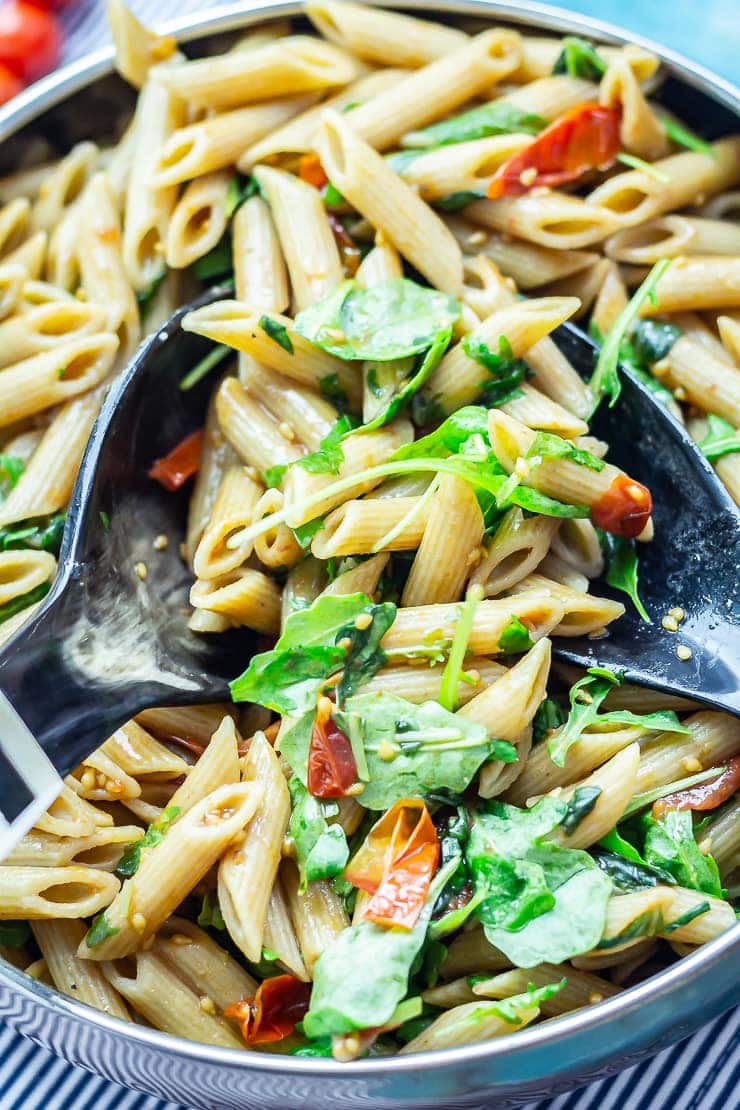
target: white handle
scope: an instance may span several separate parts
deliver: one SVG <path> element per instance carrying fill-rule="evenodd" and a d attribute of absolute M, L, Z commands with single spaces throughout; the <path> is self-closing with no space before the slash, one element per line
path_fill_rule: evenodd
<path fill-rule="evenodd" d="M 33 735 L 4 694 L 0 690 L 0 863 L 61 792 L 63 782 Z"/>

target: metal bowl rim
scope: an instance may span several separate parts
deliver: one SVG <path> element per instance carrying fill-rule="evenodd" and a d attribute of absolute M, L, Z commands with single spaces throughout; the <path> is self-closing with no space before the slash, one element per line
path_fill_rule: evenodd
<path fill-rule="evenodd" d="M 615 1020 L 638 1014 L 642 1005 L 677 993 L 683 984 L 740 950 L 740 923 L 661 972 L 613 998 L 496 1040 L 406 1056 L 382 1057 L 348 1063 L 217 1047 L 123 1021 L 79 1002 L 31 978 L 10 964 L 0 965 L 0 979 L 18 993 L 52 1011 L 86 1024 L 91 1022 L 107 1032 L 173 1055 L 229 1067 L 240 1066 L 262 1072 L 351 1080 L 388 1071 L 392 1073 L 438 1069 L 503 1055 L 526 1055 L 529 1050 L 556 1042 L 573 1033 L 607 1026 Z M 385 0 L 385 6 L 502 18 L 546 30 L 578 32 L 610 42 L 634 43 L 656 53 L 679 77 L 740 113 L 740 88 L 680 54 L 612 24 L 544 4 L 512 0 Z M 113 71 L 114 47 L 106 45 L 29 87 L 0 112 L 0 143 L 64 99 Z M 300 14 L 302 4 L 285 0 L 249 0 L 241 3 L 217 7 L 204 14 L 181 17 L 164 23 L 161 29 L 185 42 L 269 19 Z"/>

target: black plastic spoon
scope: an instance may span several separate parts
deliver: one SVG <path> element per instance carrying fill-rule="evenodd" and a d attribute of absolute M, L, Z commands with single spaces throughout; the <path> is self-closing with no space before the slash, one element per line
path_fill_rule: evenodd
<path fill-rule="evenodd" d="M 145 342 L 107 397 L 87 448 L 69 510 L 57 580 L 40 609 L 0 653 L 0 858 L 48 806 L 59 790 L 59 775 L 65 775 L 120 725 L 145 707 L 216 701 L 228 698 L 228 681 L 243 670 L 255 643 L 247 631 L 202 637 L 187 630 L 190 573 L 178 553 L 185 525 L 188 491 L 171 494 L 147 476 L 152 463 L 203 422 L 211 381 L 184 392 L 179 386 L 184 375 L 213 345 L 179 327 L 185 312 L 228 294 L 222 288 L 179 310 L 162 330 Z M 624 372 L 623 393 L 615 408 L 600 407 L 592 429 L 610 443 L 610 459 L 650 487 L 653 494 L 655 539 L 640 547 L 640 582 L 653 622 L 645 625 L 631 606 L 603 639 L 559 639 L 555 653 L 563 662 L 622 670 L 629 681 L 693 698 L 740 715 L 740 607 L 738 597 L 740 514 L 709 464 L 682 427 L 640 382 Z M 591 375 L 596 348 L 578 329 L 566 324 L 554 336 L 582 375 Z M 662 629 L 661 616 L 677 605 L 686 611 L 678 636 Z M 164 532 L 170 542 L 164 551 L 153 550 L 154 537 Z M 675 654 L 678 642 L 691 648 L 691 658 L 683 663 Z M 134 569 L 142 561 L 148 569 L 142 580 Z"/>

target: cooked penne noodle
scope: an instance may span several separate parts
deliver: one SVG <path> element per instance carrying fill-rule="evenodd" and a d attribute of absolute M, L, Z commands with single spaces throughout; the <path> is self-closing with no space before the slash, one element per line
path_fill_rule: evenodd
<path fill-rule="evenodd" d="M 593 265 L 582 270 L 543 287 L 542 291 L 543 295 L 576 297 L 580 303 L 579 309 L 574 315 L 574 319 L 582 318 L 590 312 L 601 290 L 609 268 L 609 260 L 601 258 L 597 260 Z"/>
<path fill-rule="evenodd" d="M 123 1020 L 130 1020 L 129 1012 L 121 998 L 105 977 L 99 967 L 89 961 L 79 960 L 77 949 L 87 930 L 84 924 L 78 919 L 36 921 L 32 927 L 33 935 L 46 963 L 51 978 L 56 989 L 67 995 Z"/>
<path fill-rule="evenodd" d="M 456 216 L 449 216 L 444 219 L 465 253 L 489 257 L 504 275 L 513 279 L 517 287 L 525 292 L 577 272 L 590 266 L 599 257 L 593 252 L 566 250 L 556 250 L 531 243 L 492 231 L 487 231 Z"/>
<path fill-rule="evenodd" d="M 275 581 L 259 571 L 243 566 L 216 579 L 204 581 L 198 579 L 193 585 L 190 592 L 190 603 L 197 609 L 202 609 L 227 617 L 232 623 L 245 626 L 267 634 L 275 634 L 279 631 L 281 604 L 280 590 Z"/>
<path fill-rule="evenodd" d="M 265 311 L 285 312 L 290 302 L 290 293 L 285 263 L 270 209 L 261 196 L 253 196 L 240 206 L 235 214 L 232 227 L 235 282 L 237 298 Z"/>
<path fill-rule="evenodd" d="M 263 945 L 278 956 L 278 961 L 283 968 L 303 982 L 308 982 L 311 978 L 302 958 L 286 898 L 281 881 L 278 874 L 273 885 L 268 904 L 263 936 Z"/>
<path fill-rule="evenodd" d="M 536 989 L 566 979 L 566 985 L 550 998 L 542 1000 L 540 1007 L 543 1014 L 548 1017 L 558 1016 L 589 1005 L 594 1005 L 620 993 L 620 988 L 606 979 L 575 969 L 568 965 L 555 965 L 545 963 L 533 968 L 505 971 L 489 979 L 476 983 L 472 990 L 477 997 L 504 999 L 527 991 L 531 983 Z"/>
<path fill-rule="evenodd" d="M 64 837 L 78 837 L 90 835 L 100 827 L 113 827 L 113 818 L 108 814 L 80 798 L 71 787 L 72 779 L 68 776 L 60 793 L 44 815 L 35 822 L 34 829 Z"/>
<path fill-rule="evenodd" d="M 383 667 L 367 684 L 367 691 L 385 691 L 417 704 L 425 701 L 436 700 L 439 694 L 443 675 L 443 668 L 439 666 L 411 666 L 400 664 Z M 476 697 L 491 683 L 508 673 L 503 665 L 483 656 L 466 656 L 465 669 L 458 683 L 457 696 L 458 704 L 464 705 Z"/>
<path fill-rule="evenodd" d="M 551 641 L 544 637 L 536 643 L 517 663 L 466 704 L 459 712 L 461 717 L 485 726 L 489 734 L 511 741 L 515 741 L 528 726 L 545 695 L 551 656 Z"/>
<path fill-rule="evenodd" d="M 482 560 L 471 574 L 471 584 L 481 584 L 485 597 L 494 597 L 510 588 L 533 572 L 543 560 L 554 538 L 559 526 L 558 519 L 539 516 L 525 518 L 521 509 L 515 507 L 508 511 L 486 547 Z"/>
<path fill-rule="evenodd" d="M 200 757 L 183 782 L 172 795 L 168 804 L 178 821 L 195 806 L 220 788 L 239 782 L 240 775 L 238 751 L 239 738 L 233 720 L 230 716 L 224 716 Z"/>
<path fill-rule="evenodd" d="M 310 974 L 317 960 L 322 953 L 350 923 L 342 899 L 332 888 L 330 883 L 322 880 L 309 883 L 304 893 L 299 893 L 299 877 L 297 869 L 291 860 L 284 860 L 280 867 L 282 887 L 285 893 L 302 956 Z"/>
<path fill-rule="evenodd" d="M 284 524 L 279 524 L 256 537 L 254 541 L 254 553 L 263 566 L 275 570 L 285 569 L 298 563 L 303 555 L 303 550 L 289 527 Z M 284 508 L 284 494 L 274 488 L 267 490 L 260 499 L 256 507 L 254 517 L 258 520 Z"/>
<path fill-rule="evenodd" d="M 252 360 L 248 360 L 246 366 L 240 368 L 241 381 L 252 397 L 259 398 L 260 404 L 267 408 L 281 428 L 310 451 L 316 451 L 336 422 L 338 414 L 335 407 L 309 387 L 300 385 L 288 378 L 265 370 Z"/>
<path fill-rule="evenodd" d="M 735 926 L 737 919 L 732 907 L 725 901 L 705 894 L 700 891 L 686 889 L 679 886 L 663 888 L 668 897 L 664 918 L 666 924 L 670 929 L 669 935 L 672 942 L 685 943 L 696 945 L 706 943 Z M 703 906 L 709 907 L 704 912 L 699 914 L 686 924 L 671 927 L 672 923 L 677 921 L 693 910 L 699 910 Z"/>
<path fill-rule="evenodd" d="M 236 453 L 222 431 L 217 406 L 217 393 L 214 393 L 208 407 L 203 437 L 200 465 L 195 481 L 188 509 L 185 545 L 185 552 L 188 564 L 192 567 L 195 551 L 211 517 L 219 487 L 224 474 L 228 467 L 239 462 Z"/>
<path fill-rule="evenodd" d="M 553 631 L 555 635 L 566 636 L 578 636 L 602 632 L 605 626 L 623 615 L 625 607 L 619 602 L 585 593 L 581 588 L 562 583 L 535 572 L 519 583 L 509 592 L 515 595 L 530 590 L 550 592 L 563 607 L 563 618 Z"/>
<path fill-rule="evenodd" d="M 559 800 L 568 802 L 579 788 L 597 789 L 601 791 L 592 810 L 582 818 L 574 829 L 568 832 L 559 827 L 557 831 L 551 838 L 571 848 L 587 848 L 598 841 L 616 826 L 634 793 L 640 761 L 640 749 L 638 743 L 632 743 L 614 756 L 586 779 L 567 788 L 557 795 Z"/>
<path fill-rule="evenodd" d="M 175 40 L 168 36 L 161 36 L 145 27 L 122 0 L 110 0 L 108 8 L 108 17 L 112 36 L 115 47 L 115 65 L 118 72 L 137 89 L 141 89 L 152 66 L 170 56 L 176 49 Z"/>
<path fill-rule="evenodd" d="M 740 307 L 740 256 L 728 257 L 718 255 L 678 257 L 657 282 L 655 288 L 655 304 L 650 306 L 650 314 L 657 312 L 669 313 L 688 310 L 702 310 L 708 308 L 726 308 L 735 309 Z M 643 306 L 641 315 L 648 314 Z"/>
<path fill-rule="evenodd" d="M 710 852 L 717 863 L 723 879 L 731 874 L 740 863 L 740 798 L 735 797 L 727 806 L 722 808 L 719 813 L 702 832 L 701 850 Z"/>
<path fill-rule="evenodd" d="M 214 941 L 205 931 L 186 919 L 172 916 L 161 928 L 152 950 L 154 954 L 164 960 L 186 984 L 192 990 L 200 997 L 212 999 L 218 1009 L 223 1010 L 230 1004 L 243 998 L 253 997 L 257 988 L 256 982 L 227 951 Z"/>
<path fill-rule="evenodd" d="M 126 848 L 144 835 L 144 829 L 134 825 L 110 825 L 96 830 L 88 835 L 79 837 L 58 836 L 35 829 L 26 834 L 6 857 L 4 862 L 9 866 L 52 867 L 61 868 L 73 865 L 78 865 L 111 872 L 115 871 Z"/>
<path fill-rule="evenodd" d="M 740 253 L 740 229 L 725 221 L 674 214 L 666 214 L 649 220 L 635 227 L 626 228 L 613 235 L 604 245 L 605 253 L 615 261 L 643 265 L 651 265 L 663 258 L 672 258 L 689 255 L 736 255 Z"/>
<path fill-rule="evenodd" d="M 386 550 L 416 550 L 423 538 L 430 513 L 427 505 L 420 505 L 421 499 L 400 497 L 391 499 L 356 500 L 346 502 L 327 516 L 322 529 L 318 532 L 311 545 L 312 552 L 318 559 L 328 559 L 336 556 L 368 554 Z"/>
<path fill-rule="evenodd" d="M 596 200 L 587 205 L 580 197 L 555 192 L 542 196 L 525 195 L 494 200 L 479 200 L 467 205 L 465 211 L 466 218 L 493 230 L 509 234 L 547 248 L 562 250 L 577 250 L 600 243 L 618 228 L 619 222 L 615 214 L 606 207 L 600 206 Z"/>
<path fill-rule="evenodd" d="M 616 262 L 611 262 L 604 269 L 600 288 L 594 301 L 591 317 L 594 326 L 600 335 L 606 335 L 627 305 L 628 301 L 627 291 Z"/>
<path fill-rule="evenodd" d="M 302 453 L 296 445 L 281 434 L 279 424 L 236 379 L 226 377 L 216 395 L 216 411 L 223 434 L 244 462 L 261 474 L 273 465 L 287 465 L 300 459 Z"/>
<path fill-rule="evenodd" d="M 422 199 L 430 203 L 449 194 L 468 191 L 484 191 L 497 169 L 532 141 L 529 135 L 506 134 L 442 147 L 427 152 L 423 151 L 409 161 L 404 160 L 399 163 L 399 175 L 411 185 L 416 187 Z"/>
<path fill-rule="evenodd" d="M 0 426 L 7 425 L 61 403 L 100 384 L 110 369 L 119 344 L 117 337 L 108 333 L 100 332 L 95 334 L 64 342 L 54 349 L 33 356 L 0 371 Z"/>
<path fill-rule="evenodd" d="M 114 875 L 97 869 L 76 865 L 63 867 L 0 866 L 0 920 L 23 918 L 32 920 L 88 917 L 100 911 L 114 899 L 121 885 Z"/>
<path fill-rule="evenodd" d="M 643 748 L 635 789 L 635 793 L 642 793 L 684 777 L 695 772 L 718 765 L 737 754 L 740 749 L 740 725 L 736 719 L 726 714 L 709 711 L 701 711 L 694 714 L 683 722 L 690 730 L 690 735 L 662 734 L 650 740 Z"/>
<path fill-rule="evenodd" d="M 450 1009 L 434 1020 L 426 1029 L 411 1040 L 399 1051 L 399 1055 L 407 1055 L 418 1052 L 454 1047 L 504 1036 L 531 1023 L 539 1014 L 539 1007 L 536 1003 L 527 1004 L 521 1001 L 514 1014 L 506 1010 L 507 1016 L 494 1003 L 477 1001 Z"/>
<path fill-rule="evenodd" d="M 229 546 L 229 541 L 234 534 L 251 523 L 255 508 L 262 492 L 262 486 L 247 473 L 246 467 L 236 465 L 228 468 L 222 477 L 209 522 L 194 554 L 193 569 L 198 579 L 214 579 L 244 564 L 251 551 L 248 546 L 242 545 Z"/>
<path fill-rule="evenodd" d="M 105 327 L 106 311 L 97 304 L 61 300 L 32 308 L 21 315 L 15 315 L 0 324 L 0 368 L 19 362 L 34 355 L 55 349 L 64 343 L 101 330 Z"/>
<path fill-rule="evenodd" d="M 654 113 L 641 88 L 639 79 L 630 62 L 630 54 L 640 54 L 639 48 L 628 45 L 610 59 L 599 89 L 599 101 L 603 106 L 621 109 L 620 130 L 621 144 L 628 152 L 638 157 L 652 162 L 667 155 L 670 144 L 663 125 Z"/>
<path fill-rule="evenodd" d="M 672 386 L 681 388 L 684 397 L 698 408 L 720 415 L 736 426 L 740 424 L 740 370 L 718 358 L 703 344 L 690 337 L 683 335 L 678 338 L 668 353 L 654 368 L 657 376 Z"/>
<path fill-rule="evenodd" d="M 722 457 L 712 460 L 712 464 L 736 504 L 740 504 L 740 453 L 734 452 Z M 700 441 L 706 437 L 708 429 L 706 419 L 690 419 L 688 426 L 690 434 L 696 441 Z"/>
<path fill-rule="evenodd" d="M 192 264 L 215 247 L 221 239 L 226 229 L 227 221 L 226 205 L 231 176 L 227 170 L 218 170 L 197 177 L 187 185 L 178 200 L 169 219 L 165 242 L 165 260 L 169 268 L 182 269 Z"/>
<path fill-rule="evenodd" d="M 369 61 L 378 64 L 416 68 L 442 57 L 466 43 L 467 36 L 462 31 L 398 13 L 373 9 L 343 0 L 309 0 L 306 6 L 306 14 L 323 37 Z"/>
<path fill-rule="evenodd" d="M 483 516 L 473 489 L 470 484 L 454 475 L 445 474 L 441 476 L 435 490 L 421 540 L 402 594 L 401 603 L 408 606 L 427 604 L 435 605 L 458 600 L 462 595 L 474 561 L 478 557 L 485 526 Z M 390 505 L 401 499 L 391 499 L 386 503 Z"/>
<path fill-rule="evenodd" d="M 59 161 L 48 176 L 40 183 L 31 215 L 31 226 L 34 231 L 49 231 L 58 224 L 64 212 L 77 198 L 82 192 L 89 178 L 95 170 L 99 159 L 99 151 L 96 145 L 90 142 L 83 142 L 78 144 L 63 158 Z"/>
<path fill-rule="evenodd" d="M 0 263 L 0 320 L 3 320 L 14 312 L 21 298 L 24 285 L 26 281 L 27 273 L 26 268 L 17 263 L 13 264 Z"/>

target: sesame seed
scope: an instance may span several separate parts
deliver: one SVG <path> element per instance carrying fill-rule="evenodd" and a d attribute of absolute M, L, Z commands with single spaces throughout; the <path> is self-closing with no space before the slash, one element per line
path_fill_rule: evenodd
<path fill-rule="evenodd" d="M 477 685 L 481 682 L 481 677 L 480 672 L 476 669 L 469 669 L 466 673 L 468 680 L 472 683 Z"/>
<path fill-rule="evenodd" d="M 685 401 L 687 396 L 686 389 L 680 385 L 675 388 L 674 392 L 674 396 L 676 400 L 681 401 Z"/>
<path fill-rule="evenodd" d="M 667 615 L 662 618 L 661 625 L 667 631 L 676 633 L 678 630 L 678 623 L 675 617 Z"/>
<path fill-rule="evenodd" d="M 674 607 L 669 610 L 669 615 L 673 617 L 676 621 L 680 622 L 684 620 L 686 615 L 684 609 L 680 607 Z"/>
<path fill-rule="evenodd" d="M 702 765 L 700 761 L 694 756 L 688 756 L 681 760 L 681 765 L 686 772 L 692 774 L 701 771 Z"/>
<path fill-rule="evenodd" d="M 692 657 L 692 649 L 686 645 L 680 644 L 676 649 L 676 655 L 680 661 L 689 661 Z"/>
<path fill-rule="evenodd" d="M 398 756 L 399 752 L 398 747 L 387 740 L 383 738 L 378 747 L 378 757 L 385 762 L 391 762 Z"/>
<path fill-rule="evenodd" d="M 170 943 L 177 947 L 188 946 L 191 942 L 190 938 L 184 934 L 180 933 L 175 933 L 170 939 Z"/>
<path fill-rule="evenodd" d="M 358 782 L 350 786 L 346 791 L 346 796 L 357 796 L 363 793 L 365 788 L 364 783 Z"/>
<path fill-rule="evenodd" d="M 372 617 L 370 613 L 365 612 L 358 614 L 354 621 L 354 627 L 361 631 L 369 628 L 372 623 Z"/>
<path fill-rule="evenodd" d="M 135 912 L 131 918 L 131 924 L 135 931 L 142 933 L 146 929 L 147 923 L 146 917 L 141 912 Z"/>
<path fill-rule="evenodd" d="M 92 769 L 88 769 L 83 772 L 80 780 L 83 790 L 90 791 L 95 788 L 95 773 Z"/>
<path fill-rule="evenodd" d="M 214 1000 L 208 996 L 202 996 L 199 1000 L 200 1009 L 205 1013 L 211 1016 L 215 1016 L 216 1012 L 216 1006 Z"/>
<path fill-rule="evenodd" d="M 348 637 L 342 637 L 338 642 L 337 646 L 344 649 L 348 651 L 352 646 L 352 640 Z"/>
<path fill-rule="evenodd" d="M 487 236 L 483 230 L 475 230 L 467 237 L 467 244 L 474 247 L 482 245 L 486 242 Z"/>
<path fill-rule="evenodd" d="M 520 457 L 516 461 L 514 468 L 514 470 L 518 477 L 523 479 L 528 477 L 530 472 L 529 463 L 525 459 Z"/>
<path fill-rule="evenodd" d="M 278 430 L 281 436 L 290 442 L 293 442 L 296 438 L 296 434 L 294 429 L 290 423 L 286 421 L 281 421 L 278 425 Z"/>
<path fill-rule="evenodd" d="M 163 533 L 159 533 L 154 539 L 153 544 L 154 549 L 158 551 L 164 551 L 168 546 L 169 541 L 167 535 Z"/>
<path fill-rule="evenodd" d="M 142 580 L 146 579 L 148 573 L 148 569 L 145 563 L 140 561 L 135 564 L 134 569 L 137 576 Z"/>
<path fill-rule="evenodd" d="M 526 187 L 533 185 L 537 178 L 537 168 L 533 166 L 522 171 L 519 178 L 521 184 Z"/>
<path fill-rule="evenodd" d="M 589 692 L 583 689 L 582 689 L 577 692 L 576 696 L 576 700 L 589 705 L 593 703 L 593 698 Z"/>
<path fill-rule="evenodd" d="M 596 991 L 592 991 L 588 996 L 588 1000 L 589 1004 L 598 1004 L 604 1000 L 604 996 L 600 993 Z"/>

